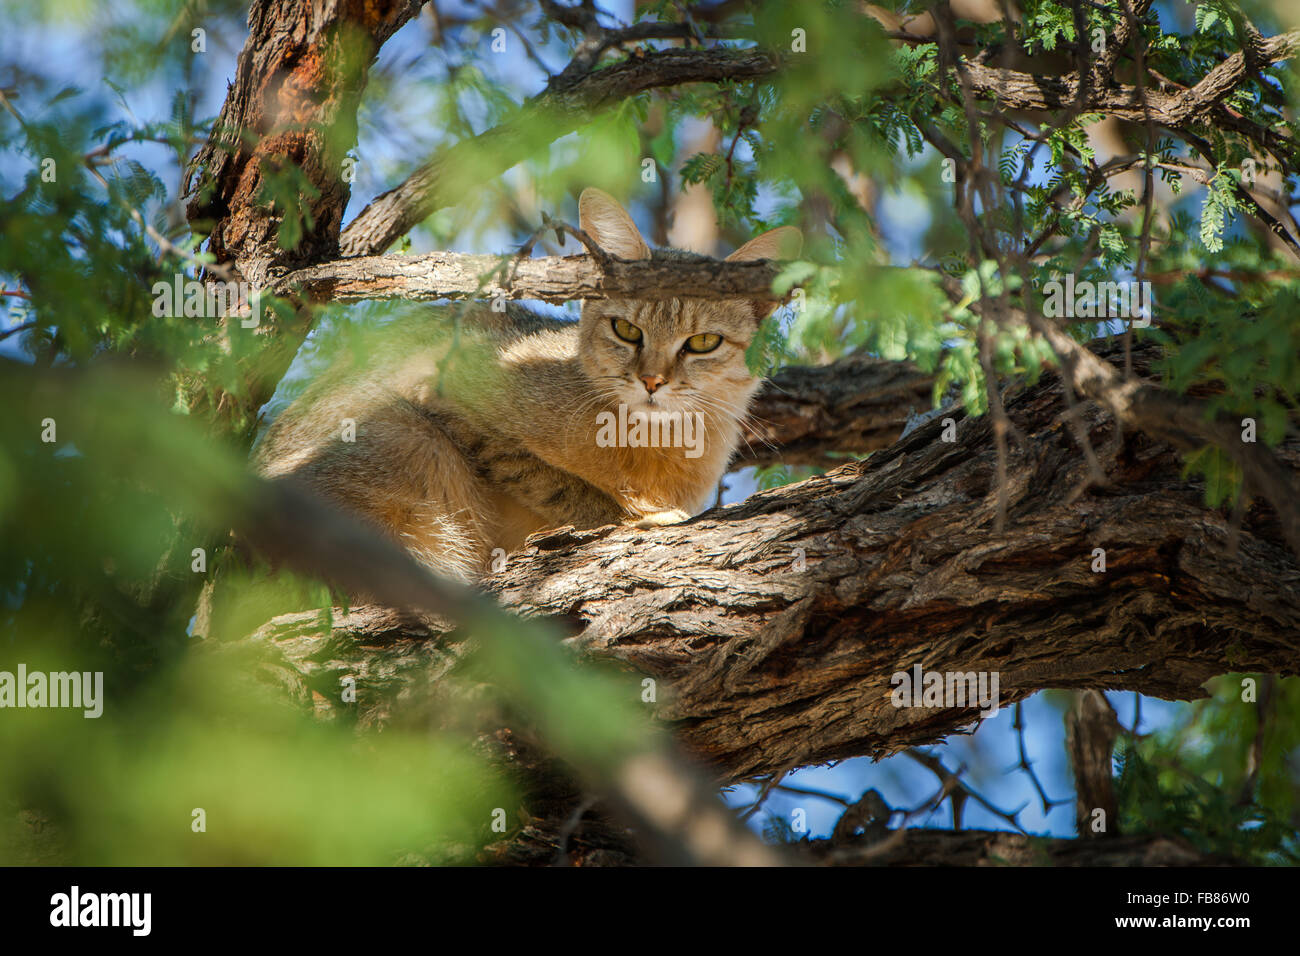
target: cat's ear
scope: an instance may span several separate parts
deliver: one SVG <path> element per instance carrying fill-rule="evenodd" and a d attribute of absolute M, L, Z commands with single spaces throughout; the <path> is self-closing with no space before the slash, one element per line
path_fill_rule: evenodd
<path fill-rule="evenodd" d="M 791 226 L 781 226 L 763 233 L 747 242 L 727 257 L 727 261 L 748 261 L 764 259 L 779 260 L 795 258 L 801 250 L 803 237 L 800 230 Z M 780 303 L 776 301 L 759 299 L 749 302 L 755 322 L 760 322 L 774 311 Z"/>
<path fill-rule="evenodd" d="M 597 188 L 586 188 L 579 197 L 579 217 L 581 229 L 589 235 L 601 249 L 617 257 L 628 260 L 649 259 L 651 253 L 630 216 L 619 202 L 609 194 Z"/>
<path fill-rule="evenodd" d="M 803 237 L 799 229 L 792 226 L 781 226 L 763 233 L 747 242 L 727 257 L 727 261 L 748 261 L 764 259 L 782 260 L 795 258 L 801 250 Z"/>

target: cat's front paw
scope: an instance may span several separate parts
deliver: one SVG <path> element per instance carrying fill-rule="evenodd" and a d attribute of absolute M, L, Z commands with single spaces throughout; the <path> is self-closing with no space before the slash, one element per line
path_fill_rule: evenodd
<path fill-rule="evenodd" d="M 642 529 L 650 529 L 663 526 L 676 524 L 688 520 L 691 516 L 688 512 L 678 509 L 664 511 L 648 512 L 632 522 L 634 527 Z"/>

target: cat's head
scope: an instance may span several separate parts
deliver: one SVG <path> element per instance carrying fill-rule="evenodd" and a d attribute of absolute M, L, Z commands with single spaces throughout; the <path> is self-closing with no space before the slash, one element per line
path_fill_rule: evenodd
<path fill-rule="evenodd" d="M 776 301 L 677 299 L 655 300 L 606 299 L 584 301 L 580 325 L 581 359 L 588 377 L 611 404 L 625 403 L 630 410 L 698 411 L 712 417 L 740 418 L 759 382 L 746 367 L 745 354 L 762 320 L 776 308 Z M 625 209 L 611 195 L 591 187 L 579 199 L 580 226 L 604 251 L 626 260 L 691 258 L 691 254 L 670 250 L 651 251 Z M 789 258 L 797 254 L 803 238 L 797 228 L 784 226 L 760 234 L 728 257 L 729 261 Z"/>

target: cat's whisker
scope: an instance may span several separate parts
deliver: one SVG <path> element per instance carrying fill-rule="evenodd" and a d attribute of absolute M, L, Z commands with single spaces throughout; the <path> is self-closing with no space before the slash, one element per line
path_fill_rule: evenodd
<path fill-rule="evenodd" d="M 575 423 L 582 416 L 596 411 L 602 404 L 607 404 L 618 396 L 616 392 L 608 387 L 602 387 L 587 394 L 571 412 L 564 421 L 564 430 L 568 431 Z M 595 417 L 593 413 L 593 424 Z"/>
<path fill-rule="evenodd" d="M 752 418 L 755 422 L 762 422 L 770 425 L 772 423 L 751 414 L 747 416 L 745 412 L 741 410 L 738 404 L 730 402 L 717 396 L 711 396 L 701 394 L 694 396 L 701 406 L 711 409 L 717 415 L 719 410 L 711 406 L 723 406 L 726 410 L 723 414 L 732 422 L 742 425 L 740 439 L 752 453 L 754 445 L 745 433 L 743 426 L 746 417 Z M 760 444 L 769 450 L 774 451 L 778 448 L 777 443 L 761 436 L 755 436 Z"/>
<path fill-rule="evenodd" d="M 739 404 L 717 396 L 713 396 L 700 393 L 695 393 L 692 397 L 700 406 L 732 421 L 740 421 L 745 415 L 745 409 Z"/>

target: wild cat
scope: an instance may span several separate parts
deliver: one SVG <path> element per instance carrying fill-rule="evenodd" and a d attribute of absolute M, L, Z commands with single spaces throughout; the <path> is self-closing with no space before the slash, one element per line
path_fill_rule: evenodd
<path fill-rule="evenodd" d="M 337 363 L 277 418 L 255 450 L 254 466 L 265 477 L 302 482 L 314 493 L 375 524 L 436 572 L 469 581 L 486 573 L 494 549 L 517 550 L 533 532 L 568 525 L 582 529 L 623 522 L 651 525 L 682 521 L 707 505 L 741 438 L 741 423 L 760 381 L 746 368 L 745 351 L 775 301 L 646 300 L 586 300 L 578 323 L 546 319 L 513 306 L 504 314 L 479 306 L 452 331 L 437 315 L 383 326 L 370 356 Z M 579 199 L 580 226 L 603 250 L 625 259 L 689 256 L 674 250 L 651 251 L 623 206 L 605 192 L 587 188 Z M 729 260 L 778 259 L 795 255 L 803 237 L 794 227 L 777 227 L 744 244 Z M 637 426 L 657 419 L 670 441 L 637 440 Z"/>

